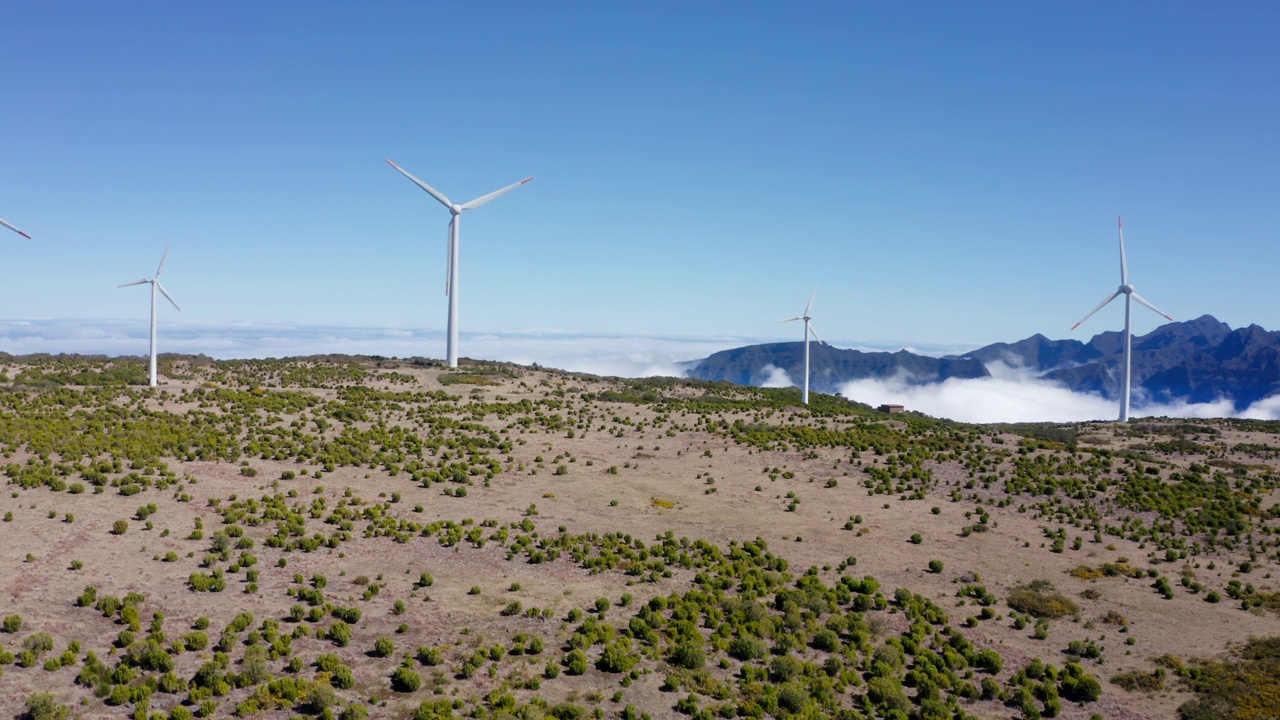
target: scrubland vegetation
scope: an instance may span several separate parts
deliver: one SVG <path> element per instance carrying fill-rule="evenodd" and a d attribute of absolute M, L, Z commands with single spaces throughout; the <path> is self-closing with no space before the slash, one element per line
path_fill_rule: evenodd
<path fill-rule="evenodd" d="M 903 413 L 889 417 L 842 398 L 818 395 L 803 409 L 798 392 L 666 379 L 627 381 L 479 362 L 451 372 L 424 362 L 335 357 L 282 361 L 225 361 L 162 357 L 162 386 L 152 391 L 141 362 L 95 358 L 8 358 L 0 379 L 1 548 L 0 717 L 204 717 L 443 718 L 849 718 L 1106 717 L 1263 718 L 1280 706 L 1280 589 L 1272 575 L 1280 566 L 1280 423 L 1227 420 L 979 427 Z"/>

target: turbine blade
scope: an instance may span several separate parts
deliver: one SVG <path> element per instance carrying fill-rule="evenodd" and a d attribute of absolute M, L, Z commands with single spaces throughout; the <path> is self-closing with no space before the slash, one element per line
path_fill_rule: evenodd
<path fill-rule="evenodd" d="M 0 224 L 27 238 L 27 239 L 31 239 L 30 235 L 11 224 L 0 218 Z"/>
<path fill-rule="evenodd" d="M 822 344 L 826 344 L 818 335 L 810 322 L 807 326 L 809 332 L 815 340 Z"/>
<path fill-rule="evenodd" d="M 513 189 L 529 182 L 535 178 L 530 177 L 496 191 L 480 197 L 461 205 L 461 210 L 468 210 L 476 208 L 508 192 Z"/>
<path fill-rule="evenodd" d="M 1075 330 L 1080 325 L 1122 293 L 1118 289 L 1105 298 L 1085 316 L 1070 329 Z"/>
<path fill-rule="evenodd" d="M 807 305 L 803 314 L 804 316 L 808 316 L 810 312 L 815 298 L 816 298 L 817 288 L 815 288 Z"/>
<path fill-rule="evenodd" d="M 1122 218 L 1118 216 L 1119 238 L 1119 243 L 1121 267 L 1121 285 L 1127 284 L 1127 262 L 1124 244 Z"/>
<path fill-rule="evenodd" d="M 805 319 L 801 315 L 792 317 L 776 321 L 776 323 L 782 323 L 796 321 Z"/>
<path fill-rule="evenodd" d="M 401 168 L 389 159 L 385 161 L 437 200 L 446 207 L 452 208 L 452 204 L 446 196 L 420 180 Z"/>
<path fill-rule="evenodd" d="M 1132 299 L 1150 309 L 1170 321 L 1174 319 L 1161 311 L 1148 301 L 1143 298 L 1135 292 L 1131 294 Z"/>
<path fill-rule="evenodd" d="M 156 286 L 168 301 L 177 309 L 181 312 L 181 309 L 169 294 L 162 284 L 158 280 L 154 282 Z"/>
<path fill-rule="evenodd" d="M 165 249 L 155 275 L 156 278 L 161 274 L 167 260 L 167 256 L 171 248 L 171 245 L 167 245 Z"/>
<path fill-rule="evenodd" d="M 132 286 L 149 283 L 151 281 L 148 279 L 141 279 L 139 280 L 118 285 L 118 287 L 123 287 Z"/>

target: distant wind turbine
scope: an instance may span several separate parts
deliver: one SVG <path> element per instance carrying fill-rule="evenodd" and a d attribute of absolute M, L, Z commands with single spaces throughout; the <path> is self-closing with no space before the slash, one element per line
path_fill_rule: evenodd
<path fill-rule="evenodd" d="M 1118 289 L 1106 297 L 1091 311 L 1071 328 L 1073 330 L 1117 297 L 1123 294 L 1125 298 L 1125 317 L 1123 367 L 1123 385 L 1119 417 L 1119 422 L 1127 422 L 1129 417 L 1131 386 L 1131 302 L 1135 301 L 1148 308 L 1170 321 L 1174 320 L 1136 293 L 1133 286 L 1128 281 L 1127 263 L 1124 244 L 1122 218 L 1118 218 L 1120 258 L 1121 284 Z"/>
<path fill-rule="evenodd" d="M 460 205 L 453 203 L 444 195 L 387 159 L 386 162 L 446 207 L 451 213 L 447 239 L 447 261 L 445 293 L 449 299 L 447 341 L 447 363 L 449 368 L 456 368 L 458 364 L 457 342 L 458 326 L 459 225 L 462 212 L 477 208 L 517 187 L 531 181 L 531 177 Z"/>
<path fill-rule="evenodd" d="M 812 328 L 810 314 L 817 290 L 815 289 L 805 309 L 803 314 L 777 321 L 775 322 L 781 323 L 802 320 L 804 324 L 804 375 L 802 399 L 803 404 L 808 404 L 809 400 L 810 368 L 810 358 L 809 341 L 810 335 L 820 343 L 824 343 Z"/>
<path fill-rule="evenodd" d="M 146 278 L 122 284 L 117 287 L 124 287 L 151 283 L 150 351 L 150 362 L 149 383 L 151 387 L 157 387 L 157 289 L 176 309 L 181 310 L 158 279 L 163 270 L 171 246 L 167 246 L 155 274 L 152 278 Z"/>
<path fill-rule="evenodd" d="M 0 224 L 29 239 L 31 239 L 30 235 L 11 224 L 0 218 Z"/>

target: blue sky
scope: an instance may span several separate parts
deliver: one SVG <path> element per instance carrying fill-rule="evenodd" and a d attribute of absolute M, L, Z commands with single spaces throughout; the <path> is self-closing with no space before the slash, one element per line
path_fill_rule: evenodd
<path fill-rule="evenodd" d="M 472 333 L 753 339 L 799 339 L 799 328 L 772 321 L 799 312 L 816 285 L 815 326 L 825 339 L 847 347 L 969 347 L 1042 333 L 1059 338 L 1118 282 L 1115 215 L 1124 214 L 1132 280 L 1141 294 L 1178 320 L 1210 313 L 1231 324 L 1279 328 L 1280 139 L 1280 6 L 1264 3 L 1069 2 L 887 3 L 644 2 L 282 3 L 8 3 L 0 7 L 5 108 L 0 117 L 0 215 L 36 237 L 0 236 L 7 277 L 0 294 L 0 320 L 104 324 L 146 322 L 146 288 L 114 286 L 152 273 L 167 242 L 174 247 L 162 279 L 184 310 L 161 309 L 163 326 L 403 326 L 423 333 L 423 354 L 443 356 L 445 210 L 382 162 L 388 157 L 460 203 L 533 174 L 535 181 L 464 217 L 461 242 L 462 355 Z M 1075 332 L 1081 339 L 1123 323 L 1118 303 Z M 1160 319 L 1136 307 L 1135 331 L 1148 332 Z M 76 349 L 93 351 L 93 332 Z"/>

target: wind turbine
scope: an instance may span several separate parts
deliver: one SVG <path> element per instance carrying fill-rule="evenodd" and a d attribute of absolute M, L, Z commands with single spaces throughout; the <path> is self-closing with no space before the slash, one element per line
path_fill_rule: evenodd
<path fill-rule="evenodd" d="M 11 224 L 0 218 L 0 224 L 27 238 L 27 239 L 31 239 L 30 235 Z"/>
<path fill-rule="evenodd" d="M 1122 293 L 1125 297 L 1125 317 L 1123 367 L 1123 386 L 1119 417 L 1119 422 L 1128 422 L 1129 416 L 1131 385 L 1131 304 L 1134 300 L 1170 321 L 1174 320 L 1136 293 L 1133 286 L 1128 281 L 1127 263 L 1124 245 L 1122 218 L 1118 218 L 1120 258 L 1121 286 L 1105 298 L 1083 318 L 1072 327 L 1072 331 Z"/>
<path fill-rule="evenodd" d="M 157 387 L 157 346 L 156 342 L 157 336 L 156 328 L 157 290 L 177 309 L 181 310 L 158 279 L 163 270 L 171 246 L 167 245 L 154 277 L 141 279 L 119 285 L 118 287 L 125 287 L 150 283 L 151 287 L 150 349 L 150 362 L 149 383 L 151 387 Z"/>
<path fill-rule="evenodd" d="M 810 312 L 818 289 L 815 289 L 805 309 L 803 314 L 777 321 L 779 323 L 803 320 L 804 324 L 804 378 L 802 398 L 802 403 L 807 405 L 809 400 L 810 366 L 810 360 L 809 341 L 810 335 L 820 343 L 824 343 L 812 328 Z"/>
<path fill-rule="evenodd" d="M 458 364 L 457 344 L 458 326 L 458 256 L 460 215 L 465 211 L 477 208 L 517 187 L 531 181 L 531 177 L 460 205 L 452 203 L 445 195 L 418 179 L 387 158 L 386 162 L 450 210 L 451 216 L 447 238 L 447 261 L 445 294 L 449 299 L 447 339 L 447 363 L 449 368 L 456 368 Z"/>

